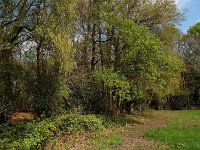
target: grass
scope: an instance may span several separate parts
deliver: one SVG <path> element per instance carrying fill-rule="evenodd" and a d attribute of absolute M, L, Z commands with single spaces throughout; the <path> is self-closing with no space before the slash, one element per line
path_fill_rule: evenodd
<path fill-rule="evenodd" d="M 86 142 L 88 146 L 89 145 L 92 146 L 93 149 L 98 150 L 108 150 L 114 148 L 119 147 L 125 143 L 123 137 L 128 136 L 130 136 L 138 129 L 131 125 L 143 125 L 143 123 L 139 121 L 132 115 L 126 115 L 124 116 L 119 116 L 115 118 L 104 118 L 104 126 L 105 126 L 104 130 L 92 133 Z M 139 118 L 143 118 L 142 114 L 136 116 Z"/>
<path fill-rule="evenodd" d="M 124 142 L 121 135 L 119 134 L 114 133 L 106 131 L 102 132 L 96 132 L 95 134 L 91 135 L 90 139 L 87 142 L 88 145 L 92 145 L 93 148 L 97 150 L 107 150 L 111 148 L 117 147 L 123 144 Z"/>
<path fill-rule="evenodd" d="M 158 128 L 152 129 L 146 133 L 145 132 L 145 137 L 152 138 L 156 140 L 164 142 L 168 144 L 172 150 L 176 149 L 187 150 L 195 150 L 200 149 L 200 111 L 196 110 L 188 110 L 184 111 L 175 111 L 167 112 L 170 119 L 169 123 L 167 126 L 167 127 L 162 128 Z"/>

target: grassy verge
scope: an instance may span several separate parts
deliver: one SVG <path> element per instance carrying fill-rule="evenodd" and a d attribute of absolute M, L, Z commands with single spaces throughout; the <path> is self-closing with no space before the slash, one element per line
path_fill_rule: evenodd
<path fill-rule="evenodd" d="M 155 139 L 160 141 L 165 142 L 169 145 L 172 150 L 174 149 L 189 150 L 195 150 L 200 149 L 200 111 L 196 110 L 188 110 L 184 111 L 177 111 L 165 112 L 169 114 L 170 121 L 167 127 L 163 128 L 156 128 L 149 131 L 145 134 L 146 137 Z"/>

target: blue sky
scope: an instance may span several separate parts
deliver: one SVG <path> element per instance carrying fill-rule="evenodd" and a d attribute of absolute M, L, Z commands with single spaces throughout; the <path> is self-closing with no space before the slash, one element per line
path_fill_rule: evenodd
<path fill-rule="evenodd" d="M 176 0 L 176 2 L 178 6 L 178 7 L 182 12 L 184 9 L 188 9 L 187 10 L 186 14 L 185 12 L 186 20 L 182 22 L 180 26 L 177 27 L 180 28 L 182 32 L 186 33 L 190 26 L 192 26 L 198 22 L 200 22 L 200 0 Z"/>

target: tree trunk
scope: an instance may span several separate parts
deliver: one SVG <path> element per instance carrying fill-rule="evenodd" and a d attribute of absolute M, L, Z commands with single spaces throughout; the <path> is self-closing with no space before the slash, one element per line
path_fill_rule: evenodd
<path fill-rule="evenodd" d="M 37 73 L 38 77 L 41 76 L 42 72 L 42 50 L 41 52 L 42 46 L 42 41 L 41 39 L 36 50 L 37 52 Z"/>
<path fill-rule="evenodd" d="M 95 64 L 96 58 L 96 49 L 95 38 L 95 34 L 96 26 L 94 23 L 92 31 L 92 53 L 91 66 L 91 72 L 94 72 L 95 67 L 96 63 Z"/>

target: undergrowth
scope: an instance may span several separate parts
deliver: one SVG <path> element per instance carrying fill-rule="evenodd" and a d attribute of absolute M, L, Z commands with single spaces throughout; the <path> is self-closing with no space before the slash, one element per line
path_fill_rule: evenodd
<path fill-rule="evenodd" d="M 0 124 L 0 149 L 4 150 L 5 149 L 16 149 L 25 150 L 37 148 L 38 149 L 42 149 L 45 145 L 45 141 L 61 133 L 68 134 L 72 134 L 73 132 L 84 131 L 88 131 L 94 133 L 104 133 L 100 129 L 117 127 L 124 126 L 131 124 L 140 124 L 135 120 L 134 120 L 132 116 L 119 116 L 116 118 L 110 118 L 101 116 L 91 115 L 93 114 L 88 115 L 72 114 L 64 114 L 66 115 L 59 116 L 52 118 L 39 118 L 35 120 L 18 124 L 13 125 L 5 124 Z M 123 141 L 120 136 L 110 134 L 106 135 L 98 134 L 101 136 L 94 136 L 94 140 L 90 142 L 95 144 L 98 149 L 101 149 L 102 147 L 107 145 L 108 147 L 112 146 L 121 145 Z"/>
<path fill-rule="evenodd" d="M 14 125 L 12 125 L 4 124 L 0 125 L 0 149 L 4 150 L 5 149 L 15 149 L 26 150 L 34 148 L 41 148 L 44 141 L 50 137 L 55 135 L 56 133 L 63 132 L 69 133 L 77 131 L 85 130 L 86 131 L 92 131 L 97 130 L 101 128 L 103 128 L 103 120 L 101 117 L 97 117 L 94 115 L 83 115 L 73 114 L 69 114 L 67 115 L 66 115 L 54 118 L 47 118 L 39 119 Z"/>

